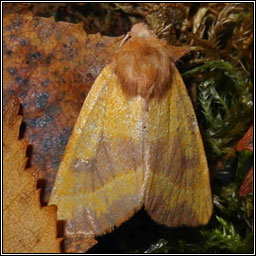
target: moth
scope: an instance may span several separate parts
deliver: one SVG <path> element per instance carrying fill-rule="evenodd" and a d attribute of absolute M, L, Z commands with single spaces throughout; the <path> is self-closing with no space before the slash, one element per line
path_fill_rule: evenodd
<path fill-rule="evenodd" d="M 180 48 L 168 45 L 165 40 L 161 40 L 144 24 L 140 23 L 133 26 L 126 40 L 113 56 L 110 62 L 102 71 L 94 83 L 83 105 L 65 151 L 64 156 L 59 168 L 49 203 L 57 205 L 57 219 L 66 220 L 65 235 L 78 247 L 83 249 L 83 238 L 98 236 L 110 231 L 128 219 L 143 206 L 153 220 L 160 224 L 173 227 L 185 225 L 190 226 L 202 225 L 207 223 L 212 213 L 212 199 L 207 162 L 199 129 L 194 111 L 181 76 L 175 66 L 175 62 L 188 51 L 186 47 Z"/>

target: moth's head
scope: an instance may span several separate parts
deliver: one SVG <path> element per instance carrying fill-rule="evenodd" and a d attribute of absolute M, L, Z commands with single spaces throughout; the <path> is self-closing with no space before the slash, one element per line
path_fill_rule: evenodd
<path fill-rule="evenodd" d="M 131 28 L 130 35 L 132 37 L 138 37 L 142 38 L 153 37 L 151 36 L 155 37 L 155 34 L 150 30 L 149 29 L 146 24 L 142 23 L 140 23 L 133 25 L 133 27 Z"/>

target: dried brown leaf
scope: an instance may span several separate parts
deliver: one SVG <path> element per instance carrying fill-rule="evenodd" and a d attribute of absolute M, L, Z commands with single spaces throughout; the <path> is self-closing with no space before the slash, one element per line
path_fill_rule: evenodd
<path fill-rule="evenodd" d="M 253 125 L 252 125 L 243 137 L 238 143 L 236 147 L 236 149 L 237 151 L 248 150 L 252 152 L 253 152 Z"/>
<path fill-rule="evenodd" d="M 64 149 L 85 97 L 95 79 L 103 68 L 116 47 L 120 46 L 120 38 L 105 37 L 98 34 L 87 36 L 81 24 L 72 24 L 64 22 L 55 22 L 53 18 L 36 18 L 28 11 L 20 14 L 14 13 L 4 16 L 3 33 L 3 55 L 4 67 L 3 71 L 4 87 L 4 100 L 6 101 L 10 95 L 17 95 L 22 105 L 24 121 L 26 125 L 24 133 L 33 147 L 29 165 L 36 165 L 40 167 L 36 172 L 37 178 L 42 180 L 43 200 L 46 204 Z"/>
<path fill-rule="evenodd" d="M 248 150 L 252 152 L 253 152 L 253 125 L 252 125 L 247 132 L 243 137 L 238 143 L 236 147 L 237 151 Z M 244 196 L 248 194 L 253 192 L 253 168 L 251 168 L 244 179 L 242 184 L 240 188 L 240 196 Z"/>
<path fill-rule="evenodd" d="M 40 207 L 39 192 L 36 188 L 36 181 L 30 172 L 33 170 L 25 170 L 27 160 L 25 156 L 27 148 L 27 142 L 25 139 L 19 140 L 19 130 L 22 119 L 18 114 L 19 108 L 19 104 L 17 98 L 11 98 L 5 108 L 4 114 L 3 133 L 3 249 L 4 253 L 56 253 L 60 252 L 60 243 L 61 239 L 56 238 L 56 206 Z"/>

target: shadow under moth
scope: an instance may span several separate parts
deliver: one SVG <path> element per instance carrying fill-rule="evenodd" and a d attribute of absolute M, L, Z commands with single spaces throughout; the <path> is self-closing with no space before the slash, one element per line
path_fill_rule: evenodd
<path fill-rule="evenodd" d="M 70 241 L 67 251 L 85 252 L 86 248 L 85 242 L 88 238 L 98 236 L 109 232 L 127 220 L 143 206 L 153 220 L 160 224 L 172 227 L 185 225 L 190 226 L 202 225 L 207 223 L 212 213 L 212 199 L 207 162 L 199 129 L 194 111 L 181 76 L 175 66 L 175 62 L 188 51 L 188 47 L 179 47 L 169 46 L 164 40 L 160 40 L 144 23 L 133 25 L 128 38 L 112 57 L 109 63 L 98 76 L 85 100 L 69 141 L 62 161 L 59 168 L 49 203 L 57 205 L 57 220 L 65 220 L 65 236 Z"/>

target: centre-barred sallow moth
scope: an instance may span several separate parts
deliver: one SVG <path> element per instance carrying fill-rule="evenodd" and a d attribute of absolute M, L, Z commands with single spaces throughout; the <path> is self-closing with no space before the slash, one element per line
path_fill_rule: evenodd
<path fill-rule="evenodd" d="M 108 232 L 128 219 L 143 206 L 154 221 L 167 226 L 175 227 L 183 225 L 192 226 L 202 225 L 207 223 L 212 213 L 212 200 L 207 162 L 199 129 L 194 111 L 181 76 L 175 66 L 175 61 L 181 57 L 187 50 L 170 46 L 163 40 L 161 40 L 143 24 L 138 24 L 133 26 L 129 37 L 113 56 L 110 62 L 99 75 L 92 87 L 84 103 L 67 146 L 63 159 L 60 165 L 49 203 L 57 205 L 58 211 L 58 219 L 66 220 L 65 235 L 74 239 L 84 237 L 101 235 Z"/>

